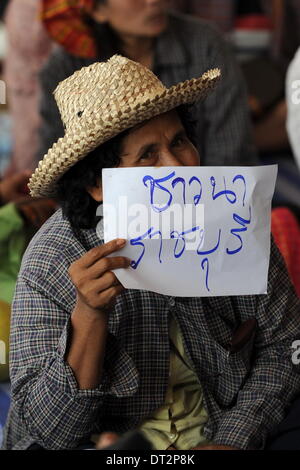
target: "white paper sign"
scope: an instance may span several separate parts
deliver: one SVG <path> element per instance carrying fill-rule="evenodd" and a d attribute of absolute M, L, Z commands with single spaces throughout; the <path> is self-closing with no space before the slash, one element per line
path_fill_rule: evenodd
<path fill-rule="evenodd" d="M 187 297 L 264 294 L 267 290 L 267 285 L 270 250 L 270 224 L 271 204 L 277 173 L 277 165 L 254 167 L 143 167 L 104 169 L 102 173 L 104 224 L 104 242 L 117 238 L 127 238 L 127 245 L 118 254 L 128 257 L 132 260 L 131 268 L 115 270 L 117 277 L 126 288 L 148 290 L 167 295 Z"/>

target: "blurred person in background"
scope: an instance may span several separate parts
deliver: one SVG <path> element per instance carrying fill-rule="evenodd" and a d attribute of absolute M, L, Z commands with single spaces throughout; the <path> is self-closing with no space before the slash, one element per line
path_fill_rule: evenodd
<path fill-rule="evenodd" d="M 50 216 L 54 213 L 56 206 L 56 201 L 49 199 L 33 199 L 26 194 L 25 188 L 30 176 L 31 172 L 26 171 L 15 174 L 0 181 L 0 341 L 3 341 L 6 346 L 6 364 L 0 364 L 0 382 L 9 380 L 9 366 L 8 362 L 9 348 L 9 330 L 11 305 L 17 278 L 20 267 L 23 254 L 30 240 L 35 233 Z"/>
<path fill-rule="evenodd" d="M 194 115 L 197 126 L 197 146 L 203 157 L 204 165 L 220 165 L 257 164 L 257 159 L 251 134 L 244 84 L 238 66 L 230 49 L 219 33 L 209 25 L 194 18 L 168 11 L 169 2 L 165 0 L 82 0 L 77 2 L 50 0 L 44 0 L 42 16 L 45 26 L 51 37 L 63 46 L 53 52 L 41 75 L 42 96 L 41 103 L 41 115 L 42 119 L 40 147 L 36 160 L 40 160 L 55 141 L 65 134 L 53 93 L 58 83 L 79 69 L 96 61 L 103 61 L 117 53 L 139 62 L 152 70 L 167 87 L 179 82 L 200 75 L 207 69 L 218 67 L 222 69 L 222 82 L 215 95 L 211 97 L 203 104 L 196 104 Z"/>
<path fill-rule="evenodd" d="M 249 103 L 255 126 L 255 140 L 260 152 L 286 151 L 289 147 L 286 125 L 287 112 L 284 91 L 284 79 L 288 64 L 292 59 L 300 43 L 300 5 L 298 0 L 235 0 L 176 0 L 172 0 L 173 6 L 183 12 L 195 15 L 206 20 L 213 21 L 232 43 L 236 54 L 242 66 L 248 85 Z"/>
<path fill-rule="evenodd" d="M 10 125 L 10 118 L 7 112 L 6 99 L 6 85 L 3 79 L 3 63 L 5 56 L 6 50 L 5 29 L 3 21 L 3 18 L 8 2 L 3 0 L 0 3 L 0 176 L 3 172 L 3 168 L 4 170 L 7 165 L 10 157 L 11 152 Z"/>
<path fill-rule="evenodd" d="M 4 79 L 6 83 L 9 106 L 12 122 L 12 136 L 13 146 L 11 159 L 4 174 L 8 176 L 13 173 L 28 169 L 32 170 L 35 166 L 35 157 L 38 147 L 38 131 L 40 124 L 40 118 L 38 110 L 39 105 L 40 89 L 38 74 L 43 64 L 48 57 L 52 48 L 52 43 L 39 17 L 41 0 L 10 0 L 5 15 L 5 22 L 7 38 L 7 54 L 4 64 Z"/>

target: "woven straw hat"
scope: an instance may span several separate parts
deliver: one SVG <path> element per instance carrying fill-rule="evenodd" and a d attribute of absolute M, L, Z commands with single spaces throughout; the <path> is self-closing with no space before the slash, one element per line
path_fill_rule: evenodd
<path fill-rule="evenodd" d="M 85 156 L 100 145 L 125 130 L 153 117 L 168 111 L 182 104 L 191 103 L 204 98 L 215 85 L 220 77 L 220 69 L 209 70 L 199 78 L 185 81 L 168 89 L 160 81 L 150 70 L 140 64 L 118 55 L 114 55 L 106 62 L 97 63 L 81 69 L 60 83 L 54 93 L 65 128 L 65 135 L 52 146 L 41 161 L 30 179 L 28 186 L 32 197 L 47 197 L 55 196 L 57 190 L 56 183 L 63 174 Z"/>

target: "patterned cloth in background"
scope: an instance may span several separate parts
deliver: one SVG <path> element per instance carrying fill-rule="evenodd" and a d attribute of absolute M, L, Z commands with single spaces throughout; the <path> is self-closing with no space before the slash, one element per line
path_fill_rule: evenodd
<path fill-rule="evenodd" d="M 69 52 L 79 57 L 96 58 L 97 52 L 97 45 L 93 33 L 84 21 L 84 15 L 89 13 L 94 4 L 94 0 L 42 0 L 41 17 L 45 27 L 52 38 L 61 45 Z"/>

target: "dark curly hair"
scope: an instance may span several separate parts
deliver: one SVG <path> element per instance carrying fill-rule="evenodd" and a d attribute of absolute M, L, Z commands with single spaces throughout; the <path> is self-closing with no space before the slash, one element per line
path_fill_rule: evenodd
<path fill-rule="evenodd" d="M 58 193 L 57 198 L 61 206 L 64 217 L 68 219 L 73 229 L 87 229 L 94 228 L 99 220 L 96 214 L 97 208 L 99 205 L 89 194 L 86 189 L 88 187 L 96 187 L 98 178 L 101 178 L 101 173 L 103 168 L 108 168 L 117 167 L 120 161 L 119 156 L 122 142 L 125 137 L 131 131 L 128 129 L 101 145 L 72 167 L 62 176 L 58 182 Z M 188 105 L 182 105 L 176 109 L 187 134 L 188 137 L 195 146 L 195 121 L 193 117 L 192 107 Z"/>

